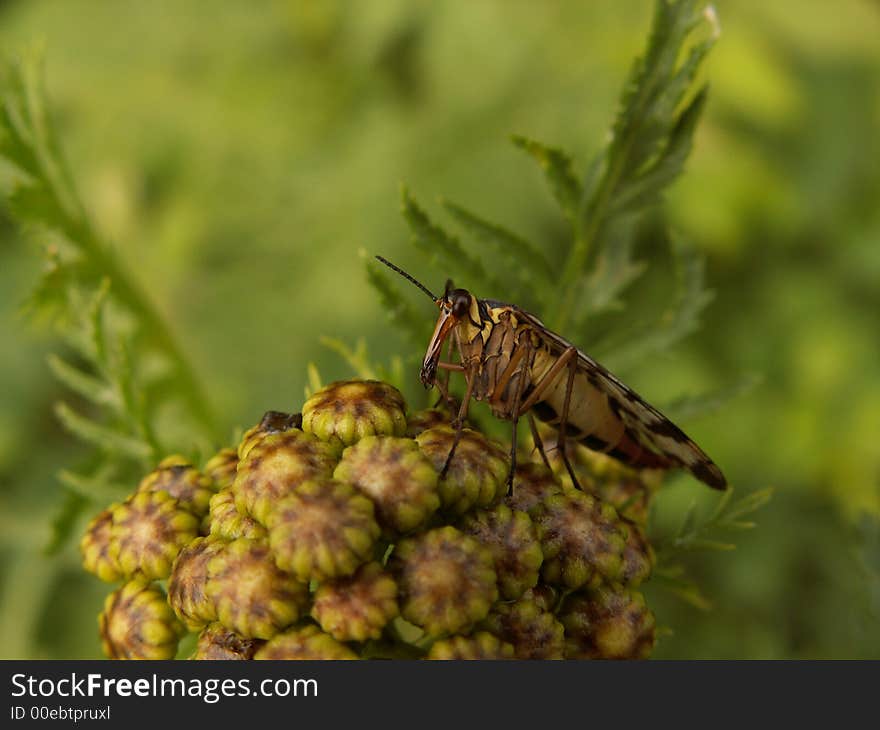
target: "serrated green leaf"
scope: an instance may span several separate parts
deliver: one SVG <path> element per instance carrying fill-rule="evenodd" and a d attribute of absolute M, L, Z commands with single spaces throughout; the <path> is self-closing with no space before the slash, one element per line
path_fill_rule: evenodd
<path fill-rule="evenodd" d="M 686 535 L 693 532 L 697 516 L 697 506 L 695 502 L 691 502 L 689 506 L 679 529 L 679 535 Z"/>
<path fill-rule="evenodd" d="M 596 259 L 593 269 L 583 282 L 583 292 L 579 303 L 583 312 L 575 329 L 581 329 L 587 320 L 601 312 L 622 308 L 623 304 L 620 297 L 630 284 L 640 277 L 646 271 L 646 262 L 633 261 L 632 254 L 633 234 L 631 221 L 627 224 L 618 226 L 617 233 L 606 237 Z"/>
<path fill-rule="evenodd" d="M 660 202 L 663 192 L 683 171 L 685 162 L 691 151 L 694 131 L 705 104 L 707 91 L 704 87 L 685 109 L 670 133 L 663 150 L 640 172 L 621 185 L 614 195 L 609 207 L 609 216 L 621 215 L 645 209 Z"/>
<path fill-rule="evenodd" d="M 654 573 L 655 582 L 662 588 L 686 603 L 702 611 L 712 611 L 712 603 L 701 591 L 696 583 L 683 577 L 685 573 L 684 567 L 679 565 L 665 567 L 658 567 Z"/>
<path fill-rule="evenodd" d="M 514 145 L 523 150 L 538 162 L 544 173 L 545 178 L 555 199 L 565 215 L 571 221 L 575 220 L 582 195 L 581 185 L 573 171 L 573 163 L 570 157 L 561 149 L 545 145 L 537 141 L 516 134 L 512 139 Z"/>
<path fill-rule="evenodd" d="M 498 284 L 488 274 L 482 263 L 466 249 L 457 238 L 432 221 L 424 209 L 420 207 L 408 190 L 402 188 L 402 209 L 403 215 L 410 228 L 412 242 L 435 261 L 439 262 L 450 277 L 464 279 L 476 288 L 480 285 L 490 290 L 496 288 Z"/>
<path fill-rule="evenodd" d="M 603 158 L 593 168 L 583 187 L 585 192 L 579 204 L 574 240 L 564 265 L 558 301 L 548 320 L 557 330 L 564 331 L 571 319 L 576 318 L 575 307 L 580 295 L 588 258 L 603 250 L 603 240 L 615 229 L 614 222 L 622 217 L 640 213 L 658 200 L 664 189 L 681 170 L 690 149 L 693 130 L 705 97 L 700 93 L 680 112 L 677 105 L 688 94 L 699 66 L 715 38 L 695 44 L 682 63 L 678 61 L 690 35 L 703 16 L 698 12 L 696 3 L 689 0 L 657 0 L 651 31 L 645 54 L 634 63 L 624 89 Z"/>
<path fill-rule="evenodd" d="M 684 540 L 676 546 L 681 550 L 690 551 L 731 551 L 735 549 L 736 545 L 732 543 L 721 542 L 716 540 L 694 538 L 692 539 Z"/>
<path fill-rule="evenodd" d="M 674 562 L 683 552 L 705 551 L 726 551 L 735 549 L 735 544 L 715 539 L 712 535 L 718 531 L 750 529 L 755 524 L 741 519 L 745 514 L 750 514 L 766 504 L 772 496 L 772 489 L 759 490 L 748 495 L 735 502 L 732 501 L 734 489 L 730 488 L 721 495 L 709 516 L 700 521 L 693 509 L 689 510 L 687 517 L 676 535 L 661 539 L 654 537 L 658 558 L 658 566 L 668 574 L 672 567 L 679 568 L 678 564 Z"/>
<path fill-rule="evenodd" d="M 595 348 L 601 360 L 614 371 L 622 371 L 642 361 L 650 355 L 665 351 L 698 329 L 702 312 L 713 298 L 713 293 L 705 288 L 703 259 L 686 247 L 678 245 L 674 247 L 678 283 L 676 296 L 672 305 L 663 312 L 658 320 L 645 326 L 639 331 L 628 336 L 627 341 L 611 346 L 601 343 Z"/>
<path fill-rule="evenodd" d="M 82 515 L 91 504 L 90 500 L 72 491 L 67 491 L 62 501 L 50 522 L 50 536 L 45 548 L 46 555 L 54 555 L 66 544 L 71 537 Z"/>
<path fill-rule="evenodd" d="M 116 411 L 119 407 L 119 401 L 114 392 L 108 387 L 106 383 L 90 374 L 86 373 L 54 354 L 50 354 L 47 359 L 48 364 L 55 377 L 72 390 L 95 404 L 112 407 Z"/>
<path fill-rule="evenodd" d="M 512 268 L 516 271 L 522 281 L 532 283 L 534 276 L 538 276 L 546 283 L 554 282 L 554 272 L 545 257 L 531 242 L 499 225 L 488 221 L 457 204 L 446 200 L 440 200 L 446 210 L 463 228 L 477 239 L 491 246 L 496 255 L 513 264 Z"/>
<path fill-rule="evenodd" d="M 26 304 L 33 316 L 51 316 L 65 326 L 65 336 L 90 362 L 102 376 L 108 376 L 104 369 L 113 364 L 104 351 L 107 340 L 100 327 L 107 280 L 114 281 L 113 299 L 136 320 L 149 343 L 143 346 L 162 352 L 175 367 L 175 398 L 184 402 L 205 434 L 194 433 L 194 439 L 204 438 L 214 429 L 214 420 L 197 378 L 178 347 L 167 326 L 148 300 L 125 272 L 111 249 L 93 230 L 81 204 L 64 159 L 46 100 L 41 55 L 32 53 L 15 63 L 0 63 L 0 156 L 19 172 L 9 199 L 11 214 L 27 228 L 44 227 L 60 233 L 66 261 L 54 260 L 56 265 Z M 155 447 L 155 440 L 137 397 L 128 397 L 136 391 L 133 384 L 118 383 L 112 375 L 107 381 L 129 402 L 122 404 L 122 410 L 134 409 L 124 419 Z M 91 304 L 83 307 L 78 294 L 79 289 L 98 292 Z M 85 307 L 93 314 L 92 321 L 82 321 L 80 315 Z M 59 314 L 67 315 L 67 321 L 60 322 Z M 144 359 L 144 353 L 138 352 L 138 360 Z M 68 275 L 75 266 L 76 275 Z"/>
<path fill-rule="evenodd" d="M 65 403 L 60 402 L 55 405 L 55 412 L 64 427 L 72 434 L 110 453 L 117 453 L 142 462 L 148 465 L 151 452 L 150 445 L 140 440 L 120 433 L 112 428 L 105 426 L 77 413 Z"/>
<path fill-rule="evenodd" d="M 391 278 L 379 269 L 378 265 L 368 260 L 366 266 L 368 281 L 378 293 L 383 307 L 394 323 L 406 332 L 412 340 L 420 345 L 424 344 L 426 336 L 430 333 L 430 318 L 417 312 L 408 299 L 404 298 L 391 283 Z"/>
<path fill-rule="evenodd" d="M 109 480 L 105 475 L 100 472 L 96 475 L 87 475 L 62 468 L 57 475 L 59 481 L 71 492 L 99 505 L 106 505 L 124 499 L 127 493 L 133 491 L 134 485 L 128 485 Z"/>
<path fill-rule="evenodd" d="M 773 487 L 769 487 L 749 494 L 734 503 L 724 512 L 725 518 L 734 520 L 757 511 L 767 504 L 772 498 L 774 491 Z"/>

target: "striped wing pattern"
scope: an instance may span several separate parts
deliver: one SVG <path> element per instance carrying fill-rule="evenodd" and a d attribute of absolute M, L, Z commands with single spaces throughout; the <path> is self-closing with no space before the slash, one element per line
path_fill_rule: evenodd
<path fill-rule="evenodd" d="M 685 468 L 699 480 L 715 489 L 726 489 L 726 480 L 719 468 L 682 430 L 602 366 L 578 349 L 578 377 L 576 387 L 594 391 L 580 394 L 582 402 L 590 403 L 597 412 L 598 425 L 584 433 L 582 429 L 573 429 L 581 442 L 590 448 L 604 452 L 636 468 Z M 547 346 L 551 354 L 556 358 L 573 345 L 548 329 L 537 317 L 517 308 L 517 316 L 531 324 Z M 565 377 L 563 376 L 552 391 L 551 401 L 558 401 L 550 411 L 558 419 L 564 392 Z M 569 424 L 578 422 L 576 416 L 570 412 Z M 540 403 L 534 408 L 541 418 Z M 613 436 L 601 437 L 611 432 Z"/>

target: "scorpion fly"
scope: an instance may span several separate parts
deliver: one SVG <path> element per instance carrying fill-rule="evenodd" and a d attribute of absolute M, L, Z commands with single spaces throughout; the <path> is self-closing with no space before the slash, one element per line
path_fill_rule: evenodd
<path fill-rule="evenodd" d="M 660 469 L 683 468 L 708 486 L 723 491 L 727 481 L 718 467 L 684 432 L 594 360 L 548 328 L 537 317 L 516 306 L 489 299 L 480 299 L 447 281 L 443 297 L 437 297 L 413 277 L 379 255 L 377 259 L 428 294 L 441 311 L 421 367 L 420 380 L 427 389 L 435 385 L 447 402 L 452 402 L 442 379 L 437 378 L 437 370 L 463 373 L 467 388 L 454 421 L 455 436 L 443 470 L 444 475 L 455 454 L 471 398 L 486 402 L 495 417 L 512 422 L 511 464 L 507 484 L 510 491 L 516 466 L 517 425 L 520 418 L 527 414 L 535 443 L 546 463 L 546 456 L 532 415 L 557 429 L 557 449 L 574 484 L 580 486 L 565 451 L 568 438 L 638 469 Z M 460 363 L 441 361 L 441 351 L 446 340 L 460 353 Z"/>

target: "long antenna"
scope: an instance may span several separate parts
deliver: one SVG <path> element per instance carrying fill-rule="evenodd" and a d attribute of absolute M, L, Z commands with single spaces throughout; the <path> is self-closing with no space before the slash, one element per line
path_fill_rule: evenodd
<path fill-rule="evenodd" d="M 375 258 L 402 276 L 415 285 L 430 297 L 433 301 L 437 302 L 438 298 L 433 295 L 426 287 L 412 276 L 387 260 L 381 256 L 376 255 Z"/>

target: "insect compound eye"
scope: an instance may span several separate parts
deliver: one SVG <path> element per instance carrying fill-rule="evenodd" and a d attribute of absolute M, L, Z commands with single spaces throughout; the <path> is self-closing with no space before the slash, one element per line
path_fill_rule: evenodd
<path fill-rule="evenodd" d="M 471 303 L 470 299 L 470 295 L 465 292 L 461 292 L 456 294 L 453 301 L 452 312 L 456 318 L 462 318 L 468 315 L 470 311 L 470 307 Z"/>

